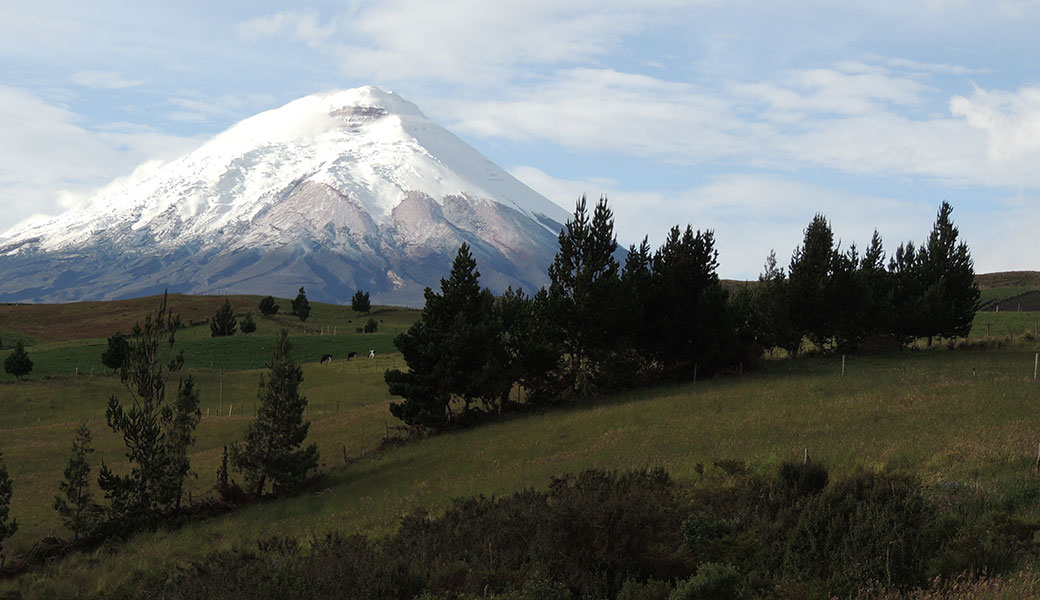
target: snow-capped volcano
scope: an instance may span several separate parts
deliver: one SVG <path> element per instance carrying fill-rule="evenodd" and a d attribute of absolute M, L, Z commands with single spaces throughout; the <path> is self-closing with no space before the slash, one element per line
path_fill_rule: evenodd
<path fill-rule="evenodd" d="M 0 301 L 62 301 L 127 297 L 158 291 L 258 293 L 291 296 L 302 284 L 312 299 L 343 303 L 355 289 L 365 289 L 381 302 L 420 303 L 423 286 L 437 286 L 458 246 L 464 241 L 473 246 L 484 284 L 496 289 L 518 285 L 530 290 L 544 284 L 545 270 L 555 250 L 556 236 L 567 213 L 505 172 L 467 144 L 426 118 L 413 103 L 375 87 L 308 96 L 239 122 L 188 155 L 164 164 L 149 164 L 99 190 L 86 205 L 45 222 L 29 224 L 0 238 Z"/>

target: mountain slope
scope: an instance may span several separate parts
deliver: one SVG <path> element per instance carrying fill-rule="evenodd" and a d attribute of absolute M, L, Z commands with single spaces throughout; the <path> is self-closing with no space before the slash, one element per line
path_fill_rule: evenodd
<path fill-rule="evenodd" d="M 510 285 L 533 289 L 545 283 L 545 270 L 556 248 L 556 236 L 567 213 L 508 174 L 467 144 L 427 119 L 416 106 L 391 93 L 368 87 L 306 97 L 240 122 L 190 154 L 165 164 L 149 164 L 101 189 L 86 206 L 44 222 L 6 233 L 0 240 L 0 301 L 62 301 L 121 298 L 166 290 L 190 293 L 254 293 L 292 296 L 303 285 L 312 299 L 343 303 L 358 288 L 371 291 L 375 300 L 385 303 L 420 304 L 424 286 L 435 287 L 461 242 L 470 243 L 479 262 L 484 284 L 498 291 Z"/>

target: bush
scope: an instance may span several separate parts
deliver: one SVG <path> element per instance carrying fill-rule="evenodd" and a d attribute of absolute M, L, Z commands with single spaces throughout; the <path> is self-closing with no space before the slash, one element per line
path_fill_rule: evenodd
<path fill-rule="evenodd" d="M 938 550 L 941 542 L 936 526 L 935 508 L 926 502 L 916 481 L 906 476 L 860 472 L 849 478 L 836 482 L 801 506 L 790 533 L 786 535 L 781 562 L 782 575 L 792 581 L 825 581 L 832 593 L 847 594 L 873 580 L 900 587 L 926 584 L 926 565 Z"/>
<path fill-rule="evenodd" d="M 827 485 L 829 476 L 827 468 L 821 464 L 811 462 L 801 463 L 784 462 L 779 469 L 776 486 L 785 499 L 792 501 L 807 496 L 814 495 L 822 491 Z"/>
<path fill-rule="evenodd" d="M 270 317 L 277 313 L 280 307 L 275 303 L 275 299 L 271 296 L 267 296 L 260 301 L 259 306 L 259 310 L 262 315 L 266 317 Z"/>
<path fill-rule="evenodd" d="M 256 324 L 251 315 L 251 313 L 244 316 L 239 324 L 239 330 L 244 334 L 248 334 L 256 331 Z"/>
<path fill-rule="evenodd" d="M 364 333 L 372 333 L 376 332 L 378 328 L 378 324 L 375 320 L 370 318 L 366 323 L 364 327 Z"/>
<path fill-rule="evenodd" d="M 667 581 L 652 579 L 644 583 L 640 583 L 629 578 L 622 586 L 617 596 L 616 600 L 668 600 L 669 596 L 672 592 L 673 588 L 672 584 Z"/>
<path fill-rule="evenodd" d="M 33 363 L 26 352 L 24 346 L 23 341 L 17 341 L 13 351 L 7 357 L 4 362 L 4 368 L 7 373 L 11 374 L 20 379 L 23 375 L 28 375 L 33 370 Z"/>
<path fill-rule="evenodd" d="M 676 588 L 669 597 L 669 600 L 724 600 L 740 598 L 739 589 L 741 577 L 737 568 L 729 564 L 713 563 L 703 563 L 698 568 L 696 574 L 685 581 L 679 583 Z"/>

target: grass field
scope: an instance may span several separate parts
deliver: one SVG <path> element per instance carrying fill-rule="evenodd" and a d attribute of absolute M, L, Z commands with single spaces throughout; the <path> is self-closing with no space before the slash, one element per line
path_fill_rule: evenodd
<path fill-rule="evenodd" d="M 838 475 L 860 468 L 913 473 L 929 485 L 957 482 L 981 493 L 1014 499 L 1014 511 L 1040 522 L 1040 485 L 1034 467 L 1040 431 L 1040 382 L 1033 379 L 1034 356 L 1040 347 L 1015 333 L 1015 343 L 1000 349 L 949 351 L 939 347 L 871 357 L 847 357 L 843 377 L 840 356 L 771 361 L 751 375 L 652 388 L 540 414 L 529 414 L 375 453 L 386 424 L 394 425 L 382 372 L 401 363 L 388 329 L 402 329 L 415 318 L 415 311 L 387 310 L 374 316 L 384 321 L 378 334 L 356 334 L 357 315 L 343 307 L 318 305 L 310 320 L 291 334 L 297 358 L 305 364 L 301 392 L 309 398 L 310 439 L 319 445 L 327 478 L 319 487 L 293 498 L 257 504 L 230 515 L 194 523 L 178 531 L 141 534 L 128 543 L 70 557 L 0 585 L 40 598 L 126 591 L 161 566 L 202 559 L 211 550 L 250 547 L 258 539 L 278 535 L 304 536 L 331 530 L 377 535 L 394 529 L 402 515 L 420 506 L 436 511 L 456 497 L 477 494 L 501 495 L 529 487 L 545 487 L 552 475 L 589 468 L 622 469 L 661 465 L 686 485 L 725 480 L 726 474 L 711 465 L 720 458 L 744 461 L 754 472 L 771 473 L 783 460 L 798 459 L 805 448 Z M 12 511 L 22 528 L 4 547 L 23 554 L 45 535 L 67 536 L 50 504 L 58 488 L 76 424 L 87 420 L 96 436 L 93 463 L 123 468 L 122 443 L 105 425 L 103 414 L 108 396 L 127 397 L 115 375 L 68 375 L 80 356 L 97 362 L 104 339 L 40 341 L 29 350 L 41 371 L 26 381 L 0 381 L 0 444 L 13 479 Z M 295 318 L 279 316 L 251 336 L 213 339 L 204 325 L 180 333 L 178 344 L 187 357 L 185 373 L 194 376 L 201 393 L 203 419 L 198 429 L 188 489 L 195 498 L 211 491 L 223 446 L 241 438 L 252 415 L 258 380 L 276 332 Z M 998 327 L 1018 332 L 1029 326 L 1029 313 L 980 313 L 972 335 L 988 324 L 994 337 Z M 343 362 L 346 351 L 377 350 L 377 358 Z M 319 365 L 315 360 L 326 351 L 338 357 L 331 365 Z M 210 299 L 214 313 L 223 298 Z"/>
<path fill-rule="evenodd" d="M 370 349 L 382 354 L 394 351 L 393 338 L 413 323 L 418 314 L 416 310 L 375 306 L 370 314 L 361 315 L 345 306 L 312 303 L 311 317 L 304 323 L 292 315 L 278 313 L 270 318 L 261 317 L 256 309 L 260 297 L 240 296 L 230 298 L 238 316 L 253 311 L 258 331 L 247 335 L 238 334 L 227 338 L 212 338 L 209 325 L 202 321 L 213 316 L 225 300 L 222 296 L 170 296 L 171 307 L 184 324 L 200 323 L 178 332 L 175 351 L 184 350 L 186 368 L 224 370 L 258 369 L 265 365 L 278 333 L 283 328 L 289 330 L 294 342 L 294 357 L 301 362 L 317 361 L 326 353 L 332 353 L 335 360 L 345 359 L 350 351 L 366 358 Z M 34 365 L 30 378 L 99 374 L 106 371 L 99 358 L 107 346 L 107 337 L 118 331 L 129 333 L 145 314 L 155 310 L 159 297 L 109 303 L 79 303 L 60 305 L 0 305 L 0 337 L 5 345 L 0 351 L 0 361 L 7 357 L 15 340 L 23 340 Z M 377 322 L 377 332 L 368 334 L 358 332 L 370 318 Z M 16 379 L 5 372 L 0 372 L 0 383 Z M 287 308 L 290 301 L 281 299 L 280 305 Z"/>
<path fill-rule="evenodd" d="M 76 556 L 10 584 L 26 591 L 54 591 L 51 586 L 112 591 L 166 563 L 201 558 L 207 550 L 245 546 L 272 535 L 303 535 L 331 530 L 377 534 L 393 529 L 401 515 L 416 507 L 439 508 L 455 497 L 474 494 L 504 494 L 531 486 L 545 487 L 551 475 L 593 467 L 615 469 L 662 465 L 682 482 L 725 478 L 712 462 L 724 458 L 744 461 L 755 471 L 771 473 L 781 461 L 800 457 L 804 448 L 839 475 L 859 467 L 914 473 L 927 483 L 959 482 L 994 494 L 1027 498 L 1018 508 L 1032 518 L 1040 517 L 1040 482 L 1033 471 L 1040 418 L 1033 408 L 1040 399 L 1040 383 L 1032 379 L 1033 353 L 1029 347 L 999 350 L 917 351 L 879 357 L 847 359 L 844 378 L 839 357 L 774 362 L 753 375 L 641 391 L 562 410 L 524 416 L 371 455 L 342 467 L 343 447 L 352 458 L 376 446 L 388 416 L 378 363 L 353 373 L 309 365 L 302 390 L 312 400 L 312 438 L 319 444 L 329 477 L 319 488 L 294 498 L 257 505 L 228 516 L 195 523 L 179 531 L 140 535 L 126 546 Z M 13 513 L 23 519 L 23 529 L 11 542 L 11 548 L 23 551 L 42 534 L 61 531 L 53 512 L 39 500 L 53 495 L 72 434 L 59 408 L 50 408 L 48 426 L 4 428 L 0 435 L 15 482 Z M 240 436 L 248 419 L 244 416 L 203 418 L 193 464 L 200 475 L 191 485 L 196 494 L 212 486 L 221 445 Z M 255 391 L 255 372 L 241 372 L 224 390 L 241 399 Z M 96 425 L 100 458 L 118 459 L 118 440 Z M 212 379 L 200 379 L 205 407 L 213 409 Z M 46 382 L 13 384 L 30 389 Z M 91 567 L 104 562 L 102 572 Z M 708 468 L 699 476 L 698 464 Z"/>

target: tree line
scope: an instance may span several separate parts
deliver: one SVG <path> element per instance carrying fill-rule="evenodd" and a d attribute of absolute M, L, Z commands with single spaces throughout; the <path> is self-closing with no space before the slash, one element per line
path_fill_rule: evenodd
<path fill-rule="evenodd" d="M 940 206 L 934 226 L 926 242 L 918 246 L 911 241 L 900 244 L 887 263 L 880 234 L 875 230 L 870 243 L 861 257 L 854 243 L 844 252 L 836 241 L 824 215 L 816 215 L 805 230 L 803 244 L 794 250 L 787 271 L 779 266 L 774 253 L 769 254 L 755 293 L 745 292 L 741 300 L 745 305 L 749 323 L 763 348 L 781 347 L 794 357 L 799 353 L 806 338 L 818 351 L 856 352 L 865 346 L 902 346 L 916 339 L 967 337 L 979 303 L 979 291 L 969 250 L 951 219 L 952 206 L 944 201 Z"/>
<path fill-rule="evenodd" d="M 729 295 L 718 277 L 714 232 L 672 227 L 661 246 L 653 251 L 646 239 L 619 258 L 612 211 L 602 197 L 590 213 L 583 196 L 558 236 L 559 249 L 548 269 L 549 285 L 531 296 L 509 287 L 499 298 L 480 286 L 477 264 L 468 245 L 460 246 L 448 277 L 441 280 L 439 293 L 427 287 L 419 320 L 394 340 L 408 370 L 390 369 L 384 375 L 390 393 L 402 399 L 391 404 L 391 413 L 419 432 L 438 431 L 519 407 L 571 402 L 606 392 L 664 381 L 683 381 L 757 367 L 767 349 L 779 348 L 796 357 L 807 338 L 819 351 L 855 352 L 868 342 L 899 346 L 917 338 L 966 337 L 979 302 L 971 256 L 951 220 L 952 207 L 943 201 L 929 239 L 919 247 L 906 241 L 887 262 L 877 231 L 862 258 L 854 245 L 842 251 L 825 217 L 817 214 L 806 229 L 803 245 L 795 249 L 786 272 L 771 252 L 758 285 Z"/>

